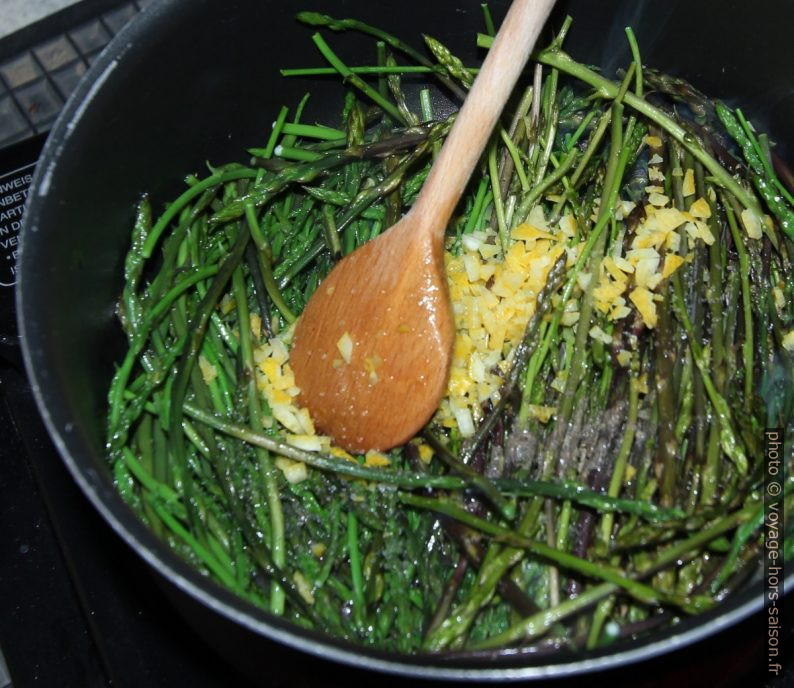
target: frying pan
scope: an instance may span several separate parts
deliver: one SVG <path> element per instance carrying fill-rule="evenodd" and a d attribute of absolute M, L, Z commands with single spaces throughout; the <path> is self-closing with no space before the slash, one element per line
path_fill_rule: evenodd
<path fill-rule="evenodd" d="M 418 677 L 490 680 L 572 675 L 649 658 L 716 633 L 762 607 L 762 583 L 755 579 L 718 608 L 659 633 L 597 652 L 549 657 L 516 657 L 490 661 L 401 656 L 359 647 L 301 629 L 252 606 L 209 581 L 177 557 L 143 525 L 115 492 L 103 451 L 106 394 L 115 363 L 121 359 L 124 341 L 114 316 L 135 203 L 147 191 L 157 208 L 176 195 L 185 173 L 204 170 L 204 163 L 239 159 L 247 146 L 262 145 L 279 105 L 295 103 L 306 90 L 313 92 L 308 119 L 340 111 L 339 86 L 331 80 L 284 80 L 277 74 L 280 67 L 322 64 L 311 46 L 310 31 L 293 21 L 296 10 L 311 9 L 364 19 L 418 43 L 421 30 L 436 36 L 469 62 L 478 58 L 471 36 L 482 27 L 479 1 L 305 0 L 299 3 L 258 0 L 155 0 L 98 58 L 68 102 L 45 147 L 31 191 L 22 238 L 17 297 L 25 363 L 41 411 L 56 446 L 87 497 L 116 531 L 153 569 L 201 633 L 233 628 L 247 650 L 276 641 L 309 653 L 365 668 Z M 771 132 L 785 158 L 794 139 L 794 90 L 791 76 L 794 48 L 786 29 L 794 24 L 794 2 L 775 2 L 775 11 L 751 12 L 742 0 L 561 2 L 549 25 L 558 27 L 565 12 L 575 17 L 566 45 L 576 58 L 600 66 L 607 74 L 630 62 L 622 27 L 633 25 L 646 63 L 689 80 L 706 93 L 743 106 L 752 120 Z M 339 41 L 342 57 L 353 64 L 370 61 L 371 42 L 351 36 Z M 505 0 L 490 0 L 496 18 L 502 18 L 508 4 Z"/>

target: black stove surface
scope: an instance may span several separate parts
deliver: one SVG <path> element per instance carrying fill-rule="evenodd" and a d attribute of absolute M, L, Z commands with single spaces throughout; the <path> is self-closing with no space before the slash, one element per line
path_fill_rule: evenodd
<path fill-rule="evenodd" d="M 45 134 L 30 135 L 12 146 L 0 147 L 0 688 L 42 686 L 196 687 L 267 685 L 274 686 L 338 686 L 375 681 L 384 686 L 417 686 L 420 682 L 373 675 L 310 658 L 274 645 L 268 656 L 258 658 L 261 674 L 245 677 L 202 639 L 178 613 L 153 578 L 146 564 L 121 541 L 84 497 L 72 479 L 48 437 L 25 376 L 18 345 L 13 289 L 17 239 L 27 189 Z M 771 682 L 766 674 L 765 618 L 759 613 L 715 637 L 651 661 L 588 678 L 553 682 L 557 686 L 581 685 L 584 680 L 619 688 L 707 686 L 712 688 L 767 685 L 772 688 L 794 685 L 794 667 L 787 657 L 785 675 Z M 789 626 L 782 647 L 792 647 L 792 595 L 787 598 L 784 611 Z M 93 21 L 83 13 L 71 14 L 84 26 Z M 30 44 L 50 38 L 32 32 Z M 4 684 L 3 655 L 11 683 Z M 96 5 L 108 13 L 110 4 L 104 0 Z"/>

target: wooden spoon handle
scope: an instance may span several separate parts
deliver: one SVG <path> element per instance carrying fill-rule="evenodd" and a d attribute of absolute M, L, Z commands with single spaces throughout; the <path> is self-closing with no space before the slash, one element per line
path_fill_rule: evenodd
<path fill-rule="evenodd" d="M 514 0 L 476 79 L 437 158 L 414 206 L 414 211 L 433 220 L 417 223 L 431 233 L 433 240 L 441 241 L 450 217 L 470 177 L 512 90 L 529 57 L 539 34 L 554 4 L 554 0 Z"/>

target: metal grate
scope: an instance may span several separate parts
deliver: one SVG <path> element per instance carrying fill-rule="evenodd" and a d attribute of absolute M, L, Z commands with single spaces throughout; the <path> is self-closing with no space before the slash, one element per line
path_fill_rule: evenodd
<path fill-rule="evenodd" d="M 67 99 L 96 56 L 130 19 L 143 9 L 152 0 L 132 0 L 27 49 L 0 64 L 0 148 L 49 130 Z"/>

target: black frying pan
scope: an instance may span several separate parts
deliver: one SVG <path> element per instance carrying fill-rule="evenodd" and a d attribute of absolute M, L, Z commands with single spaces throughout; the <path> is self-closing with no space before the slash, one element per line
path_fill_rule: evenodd
<path fill-rule="evenodd" d="M 203 170 L 204 161 L 223 162 L 241 157 L 245 147 L 262 144 L 279 104 L 294 104 L 307 89 L 313 92 L 310 117 L 339 112 L 338 89 L 331 82 L 282 81 L 277 68 L 322 63 L 311 47 L 310 32 L 292 19 L 298 9 L 317 9 L 382 25 L 417 43 L 419 30 L 432 33 L 469 61 L 477 57 L 470 37 L 482 27 L 479 0 L 382 1 L 362 0 L 306 0 L 298 3 L 261 0 L 157 0 L 103 52 L 67 104 L 46 145 L 31 192 L 22 239 L 18 290 L 18 311 L 27 368 L 41 410 L 58 450 L 86 495 L 122 538 L 150 564 L 200 631 L 250 654 L 271 639 L 320 656 L 368 668 L 415 676 L 466 679 L 524 678 L 579 673 L 645 659 L 718 632 L 762 607 L 761 582 L 754 581 L 718 609 L 641 640 L 594 653 L 541 658 L 518 658 L 489 662 L 400 656 L 363 649 L 298 629 L 251 606 L 199 575 L 153 536 L 116 494 L 105 462 L 103 446 L 106 393 L 115 362 L 121 359 L 123 339 L 113 316 L 135 203 L 143 192 L 150 192 L 156 207 L 175 195 L 184 173 Z M 688 79 L 710 95 L 743 104 L 751 118 L 772 132 L 785 156 L 794 137 L 794 46 L 787 32 L 794 23 L 794 3 L 780 1 L 773 10 L 751 11 L 743 0 L 570 2 L 562 2 L 550 24 L 559 26 L 562 13 L 571 12 L 575 21 L 566 46 L 579 59 L 600 65 L 608 74 L 629 62 L 622 27 L 634 26 L 646 63 Z M 370 61 L 371 42 L 345 39 L 342 54 L 352 63 Z M 497 19 L 504 14 L 506 0 L 490 0 Z"/>

